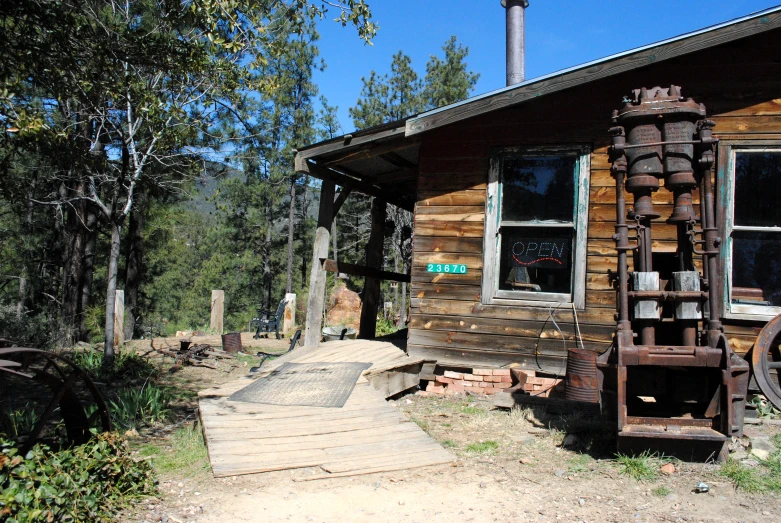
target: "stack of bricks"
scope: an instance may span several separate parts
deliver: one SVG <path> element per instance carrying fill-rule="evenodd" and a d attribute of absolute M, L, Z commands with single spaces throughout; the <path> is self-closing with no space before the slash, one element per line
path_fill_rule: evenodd
<path fill-rule="evenodd" d="M 446 371 L 441 375 L 436 376 L 435 381 L 429 381 L 426 392 L 437 394 L 456 394 L 468 392 L 483 394 L 495 394 L 511 387 L 513 380 L 509 369 L 476 369 L 469 373 Z"/>
<path fill-rule="evenodd" d="M 517 388 L 521 389 L 529 394 L 540 397 L 549 397 L 551 393 L 556 391 L 558 387 L 562 387 L 562 380 L 554 378 L 537 377 L 534 371 L 520 370 L 515 370 L 515 374 L 518 379 Z"/>

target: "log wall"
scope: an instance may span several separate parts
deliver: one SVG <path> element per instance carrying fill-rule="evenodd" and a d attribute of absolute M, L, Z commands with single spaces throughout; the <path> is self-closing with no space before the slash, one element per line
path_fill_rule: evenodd
<path fill-rule="evenodd" d="M 408 344 L 409 353 L 455 364 L 504 365 L 512 362 L 562 372 L 567 348 L 575 346 L 578 326 L 584 346 L 601 352 L 609 347 L 614 329 L 615 295 L 609 274 L 616 271 L 617 254 L 614 247 L 615 183 L 610 174 L 607 153 L 611 112 L 634 87 L 677 84 L 683 87 L 683 94 L 705 104 L 710 118 L 716 121 L 717 137 L 781 141 L 781 64 L 778 60 L 781 38 L 779 30 L 643 68 L 536 99 L 516 107 L 480 116 L 422 134 L 411 280 L 411 313 Z M 555 145 L 588 144 L 592 149 L 589 197 L 585 310 L 577 311 L 577 327 L 572 309 L 562 306 L 553 312 L 547 307 L 485 305 L 480 303 L 486 194 L 490 151 L 497 147 Z M 652 228 L 657 251 L 675 252 L 676 229 L 663 221 L 672 211 L 672 194 L 663 189 L 654 195 L 654 202 L 663 215 Z M 725 321 L 727 336 L 740 354 L 749 350 L 763 322 Z M 426 273 L 426 263 L 466 263 L 467 275 Z"/>

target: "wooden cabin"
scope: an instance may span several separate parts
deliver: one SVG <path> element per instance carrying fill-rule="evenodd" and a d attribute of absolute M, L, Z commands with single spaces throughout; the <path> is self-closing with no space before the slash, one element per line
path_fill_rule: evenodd
<path fill-rule="evenodd" d="M 579 345 L 602 352 L 610 346 L 615 328 L 615 292 L 611 275 L 616 272 L 615 227 L 615 187 L 607 152 L 612 113 L 635 88 L 680 85 L 684 95 L 704 104 L 719 141 L 717 163 L 717 216 L 721 229 L 723 258 L 722 313 L 729 341 L 738 354 L 746 354 L 763 325 L 781 311 L 781 218 L 781 169 L 781 6 L 511 86 L 380 127 L 359 131 L 298 150 L 296 169 L 324 180 L 310 289 L 306 344 L 318 344 L 326 270 L 337 270 L 328 259 L 330 221 L 351 190 L 375 196 L 372 212 L 373 229 L 366 266 L 339 267 L 339 271 L 366 277 L 364 317 L 375 318 L 381 278 L 412 282 L 408 352 L 449 366 L 501 366 L 513 363 L 554 372 L 562 370 L 567 348 Z M 412 268 L 410 275 L 382 272 L 382 233 L 386 202 L 414 212 Z M 676 228 L 663 222 L 671 212 L 672 194 L 662 189 L 653 198 L 663 215 L 654 226 L 655 249 L 675 255 Z M 362 334 L 374 336 L 369 326 Z"/>

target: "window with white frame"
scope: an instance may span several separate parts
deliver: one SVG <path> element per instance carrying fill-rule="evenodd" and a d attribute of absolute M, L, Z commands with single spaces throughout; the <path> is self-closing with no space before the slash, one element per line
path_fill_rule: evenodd
<path fill-rule="evenodd" d="M 588 200 L 589 148 L 581 146 L 536 148 L 505 148 L 493 152 L 490 165 L 484 243 L 483 302 L 499 304 L 573 303 L 579 308 L 584 307 L 587 208 Z"/>
<path fill-rule="evenodd" d="M 771 317 L 781 313 L 781 145 L 775 147 L 723 144 L 719 147 L 728 147 L 727 166 L 724 171 L 728 176 L 723 186 L 726 190 L 727 202 L 725 219 L 727 239 L 725 244 L 726 264 L 725 290 L 727 315 L 734 317 L 749 316 L 753 318 Z"/>

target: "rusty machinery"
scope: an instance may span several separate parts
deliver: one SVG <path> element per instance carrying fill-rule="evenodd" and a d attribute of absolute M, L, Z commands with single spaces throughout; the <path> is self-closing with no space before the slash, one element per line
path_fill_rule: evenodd
<path fill-rule="evenodd" d="M 6 347 L 0 349 L 0 419 L 0 431 L 19 441 L 21 455 L 26 454 L 36 442 L 82 444 L 91 438 L 93 429 L 110 432 L 112 426 L 107 406 L 97 386 L 81 368 L 69 360 L 52 352 L 28 348 Z M 14 410 L 27 422 L 20 422 L 14 414 Z"/>
<path fill-rule="evenodd" d="M 634 90 L 634 99 L 624 99 L 625 105 L 613 113 L 611 169 L 616 181 L 616 247 L 618 254 L 617 330 L 615 348 L 600 359 L 601 369 L 614 369 L 619 448 L 650 445 L 674 451 L 682 447 L 714 448 L 722 456 L 729 437 L 741 434 L 749 374 L 748 364 L 731 350 L 722 329 L 719 313 L 719 236 L 715 221 L 712 172 L 714 160 L 713 122 L 707 119 L 704 105 L 683 98 L 679 87 Z M 674 201 L 672 212 L 665 222 L 677 230 L 676 253 L 656 252 L 652 232 L 662 215 L 654 206 L 654 194 L 659 190 L 661 178 Z M 634 206 L 628 213 L 624 190 L 634 195 Z M 633 255 L 634 271 L 628 271 L 628 256 Z M 692 198 L 697 192 L 700 200 L 696 212 Z"/>

